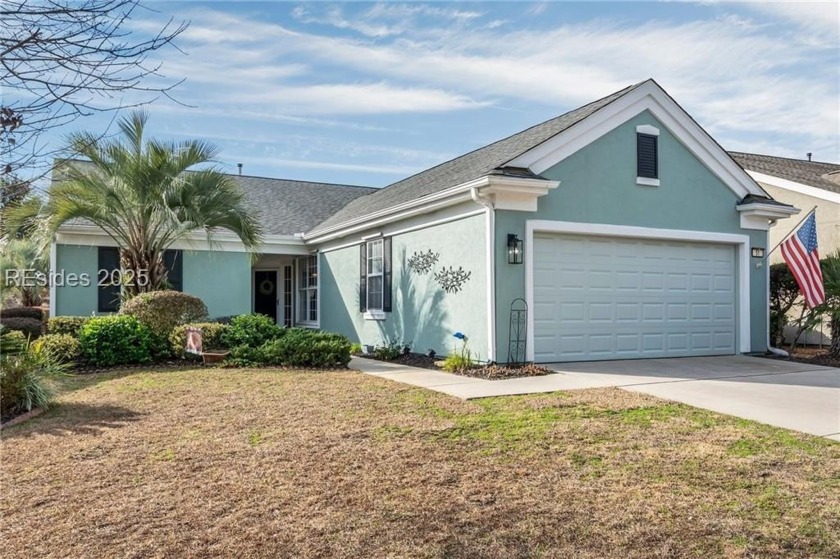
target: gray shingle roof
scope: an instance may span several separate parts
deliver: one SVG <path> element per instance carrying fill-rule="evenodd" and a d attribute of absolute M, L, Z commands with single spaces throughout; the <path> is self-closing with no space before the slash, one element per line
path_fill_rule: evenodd
<path fill-rule="evenodd" d="M 539 145 L 594 113 L 605 106 L 640 86 L 640 82 L 608 96 L 496 142 L 446 162 L 385 187 L 370 195 L 357 198 L 315 227 L 311 234 L 356 218 L 363 217 L 399 204 L 420 198 L 486 175 L 503 166 L 509 161 Z"/>
<path fill-rule="evenodd" d="M 355 199 L 376 192 L 376 188 L 257 177 L 231 175 L 243 188 L 248 206 L 257 213 L 266 234 L 290 235 L 308 231 L 335 213 Z"/>
<path fill-rule="evenodd" d="M 773 176 L 836 193 L 840 193 L 840 182 L 834 182 L 824 177 L 830 173 L 840 172 L 840 164 L 817 162 L 764 155 L 738 152 L 729 152 L 730 156 L 745 169 L 764 174 Z"/>
<path fill-rule="evenodd" d="M 375 192 L 376 188 L 250 176 L 230 175 L 243 189 L 247 206 L 256 213 L 265 233 L 271 235 L 292 235 L 308 231 L 356 198 Z M 87 220 L 75 219 L 66 223 L 70 225 L 91 225 Z M 89 161 L 79 160 L 72 160 L 73 165 L 88 165 Z M 61 181 L 60 175 L 53 172 L 52 181 Z"/>

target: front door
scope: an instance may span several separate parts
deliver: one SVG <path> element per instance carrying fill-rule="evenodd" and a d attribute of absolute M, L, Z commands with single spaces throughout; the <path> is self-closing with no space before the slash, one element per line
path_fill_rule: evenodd
<path fill-rule="evenodd" d="M 255 271 L 254 276 L 254 291 L 255 295 L 254 302 L 254 312 L 266 315 L 272 318 L 276 323 L 277 317 L 277 271 Z"/>

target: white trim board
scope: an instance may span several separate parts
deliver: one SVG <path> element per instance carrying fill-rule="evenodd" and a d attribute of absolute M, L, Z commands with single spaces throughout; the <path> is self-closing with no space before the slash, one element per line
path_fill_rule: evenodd
<path fill-rule="evenodd" d="M 767 195 L 737 163 L 653 80 L 649 80 L 634 90 L 620 97 L 564 131 L 505 164 L 509 166 L 527 168 L 539 175 L 563 160 L 646 110 L 654 116 L 740 198 L 750 194 L 761 196 Z"/>
<path fill-rule="evenodd" d="M 182 240 L 178 240 L 168 248 L 191 251 L 247 252 L 242 242 L 237 238 L 227 235 L 215 234 L 209 244 L 205 234 L 194 234 Z M 66 245 L 89 246 L 93 247 L 104 246 L 114 247 L 118 244 L 100 228 L 92 226 L 74 226 L 60 229 L 55 238 L 56 243 Z M 305 255 L 311 253 L 311 248 L 306 246 L 301 239 L 291 236 L 266 236 L 259 249 L 259 254 L 294 255 Z"/>
<path fill-rule="evenodd" d="M 55 317 L 57 309 L 57 287 L 55 281 L 49 281 L 49 317 Z M 49 263 L 49 271 L 56 273 L 57 271 L 57 244 L 55 240 L 50 244 Z"/>
<path fill-rule="evenodd" d="M 539 195 L 535 192 L 540 190 L 544 194 L 558 186 L 559 182 L 546 179 L 523 178 L 487 175 L 426 196 L 410 200 L 406 202 L 323 229 L 307 233 L 303 237 L 308 244 L 317 244 L 381 226 L 470 200 L 472 188 L 490 187 L 500 191 L 521 189 Z"/>
<path fill-rule="evenodd" d="M 765 174 L 749 170 L 746 171 L 755 181 L 765 184 L 823 200 L 835 203 L 840 204 L 840 193 L 833 192 L 770 175 Z"/>
<path fill-rule="evenodd" d="M 739 280 L 737 306 L 738 341 L 736 345 L 742 354 L 751 352 L 750 327 L 750 238 L 745 235 L 685 230 L 677 230 L 615 225 L 543 220 L 527 220 L 526 225 L 526 235 L 525 244 L 526 300 L 529 310 L 534 308 L 534 289 L 533 250 L 535 233 L 559 233 L 645 239 L 672 240 L 706 242 L 736 245 L 736 257 Z M 526 343 L 526 360 L 534 361 L 534 313 L 529 311 L 528 316 Z"/>

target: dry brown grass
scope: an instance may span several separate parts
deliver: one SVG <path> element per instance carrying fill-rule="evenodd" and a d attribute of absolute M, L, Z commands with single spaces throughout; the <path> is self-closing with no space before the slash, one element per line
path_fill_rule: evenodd
<path fill-rule="evenodd" d="M 838 557 L 840 553 L 840 444 L 612 389 L 466 402 L 352 372 L 204 370 L 98 374 L 74 380 L 58 407 L 29 422 L 3 431 L 2 557 L 563 557 Z"/>

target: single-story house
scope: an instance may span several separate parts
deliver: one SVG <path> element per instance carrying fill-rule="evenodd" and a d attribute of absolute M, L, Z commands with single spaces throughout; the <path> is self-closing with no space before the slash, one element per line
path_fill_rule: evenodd
<path fill-rule="evenodd" d="M 253 263 L 237 241 L 222 237 L 216 245 L 207 246 L 201 237 L 175 246 L 169 257 L 173 285 L 204 299 L 213 317 L 261 311 L 281 323 L 340 332 L 361 343 L 375 345 L 389 340 L 410 344 L 415 351 L 449 353 L 459 342 L 452 336 L 457 330 L 468 336 L 470 349 L 478 359 L 503 362 L 517 358 L 545 362 L 734 354 L 766 351 L 768 335 L 768 273 L 762 259 L 771 226 L 799 210 L 775 201 L 654 80 L 650 79 L 380 189 L 237 176 L 251 203 L 258 209 L 268 233 L 259 260 Z M 60 230 L 50 256 L 53 271 L 91 274 L 116 267 L 111 241 L 92 226 L 74 225 Z M 54 315 L 82 315 L 112 311 L 107 287 L 56 285 L 50 299 Z"/>
<path fill-rule="evenodd" d="M 804 214 L 816 207 L 817 236 L 821 258 L 840 251 L 840 164 L 786 158 L 757 154 L 730 152 L 730 154 L 764 190 L 777 200 L 800 208 Z M 813 328 L 799 335 L 798 342 L 808 344 L 830 344 L 830 325 L 827 319 Z M 799 220 L 792 219 L 770 230 L 768 246 L 771 250 L 792 232 Z M 794 326 L 788 326 L 785 330 L 787 343 L 791 343 L 799 330 Z M 773 264 L 783 261 L 780 249 L 770 254 L 769 261 Z M 798 307 L 793 312 L 797 317 L 800 311 Z"/>

